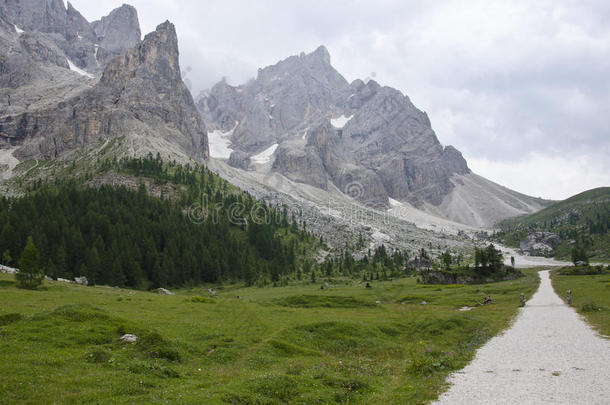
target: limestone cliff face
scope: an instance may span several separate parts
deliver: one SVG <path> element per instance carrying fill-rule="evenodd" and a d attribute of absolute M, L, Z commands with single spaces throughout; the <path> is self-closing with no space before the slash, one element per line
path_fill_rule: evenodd
<path fill-rule="evenodd" d="M 141 40 L 141 35 L 136 11 L 132 6 L 124 5 L 114 10 L 107 16 L 98 21 L 90 23 L 68 2 L 65 8 L 63 0 L 0 0 L 0 14 L 13 24 L 26 33 L 35 32 L 44 33 L 47 40 L 51 41 L 64 52 L 66 56 L 78 67 L 93 73 L 101 71 L 107 62 L 136 45 Z"/>
<path fill-rule="evenodd" d="M 132 49 L 108 63 L 99 82 L 89 88 L 50 107 L 0 118 L 0 143 L 8 143 L 21 147 L 13 154 L 21 159 L 58 156 L 68 150 L 84 147 L 102 140 L 119 136 L 147 138 L 150 143 L 156 139 L 176 146 L 182 153 L 197 159 L 204 159 L 208 156 L 207 133 L 190 93 L 181 80 L 176 32 L 172 23 L 165 22 Z"/>
<path fill-rule="evenodd" d="M 213 127 L 227 131 L 235 127 L 231 140 L 233 149 L 242 154 L 253 155 L 275 143 L 279 144 L 273 158 L 272 170 L 277 171 L 296 181 L 327 189 L 331 182 L 343 192 L 364 202 L 386 208 L 390 197 L 420 205 L 426 202 L 438 205 L 454 186 L 450 179 L 452 175 L 470 173 L 467 165 L 460 153 L 451 146 L 443 147 L 439 142 L 425 113 L 419 110 L 398 90 L 381 86 L 374 81 L 365 82 L 357 80 L 350 84 L 331 66 L 328 51 L 323 46 L 311 53 L 290 57 L 275 65 L 260 69 L 256 79 L 238 87 L 233 87 L 224 82 L 219 83 L 197 102 L 206 121 Z"/>
<path fill-rule="evenodd" d="M 109 15 L 91 23 L 91 27 L 95 35 L 98 46 L 98 50 L 96 58 L 99 63 L 104 64 L 119 55 L 134 47 L 141 39 L 141 34 L 137 12 L 135 8 L 129 5 L 124 5 L 112 11 Z"/>

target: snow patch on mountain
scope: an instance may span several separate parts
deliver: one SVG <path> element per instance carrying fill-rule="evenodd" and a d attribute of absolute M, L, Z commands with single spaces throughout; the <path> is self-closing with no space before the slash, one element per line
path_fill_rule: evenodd
<path fill-rule="evenodd" d="M 270 162 L 271 158 L 275 152 L 278 146 L 277 142 L 276 144 L 271 145 L 271 146 L 260 153 L 251 157 L 251 161 L 258 164 L 264 164 Z"/>
<path fill-rule="evenodd" d="M 401 202 L 394 199 L 390 197 L 389 200 L 390 205 L 393 207 L 398 207 L 404 205 Z"/>
<path fill-rule="evenodd" d="M 209 151 L 211 157 L 216 158 L 224 159 L 228 159 L 233 151 L 230 147 L 231 143 L 230 139 L 234 131 L 237 126 L 237 123 L 231 131 L 223 132 L 220 130 L 215 130 L 208 133 Z"/>
<path fill-rule="evenodd" d="M 16 25 L 14 25 L 15 30 L 18 35 L 20 35 L 24 33 L 25 31 L 21 29 Z"/>
<path fill-rule="evenodd" d="M 344 115 L 342 115 L 337 118 L 331 119 L 330 121 L 333 126 L 334 127 L 338 129 L 342 129 L 346 124 L 349 121 L 353 118 L 353 115 L 347 117 Z"/>
<path fill-rule="evenodd" d="M 73 63 L 70 59 L 66 59 L 68 63 L 69 67 L 70 70 L 75 72 L 83 76 L 90 78 L 94 78 L 95 77 L 91 74 L 80 68 Z"/>
<path fill-rule="evenodd" d="M 0 180 L 7 179 L 11 177 L 13 169 L 19 164 L 19 160 L 13 156 L 13 152 L 14 152 L 16 148 L 10 149 L 0 149 Z"/>

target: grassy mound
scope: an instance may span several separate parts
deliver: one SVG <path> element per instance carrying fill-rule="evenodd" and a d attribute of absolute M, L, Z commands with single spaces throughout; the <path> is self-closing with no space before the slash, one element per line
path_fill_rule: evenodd
<path fill-rule="evenodd" d="M 292 296 L 276 300 L 275 302 L 279 305 L 297 308 L 312 308 L 316 307 L 331 308 L 353 308 L 374 306 L 375 304 L 358 299 L 351 296 L 337 296 L 315 295 L 300 295 L 296 296 Z"/>

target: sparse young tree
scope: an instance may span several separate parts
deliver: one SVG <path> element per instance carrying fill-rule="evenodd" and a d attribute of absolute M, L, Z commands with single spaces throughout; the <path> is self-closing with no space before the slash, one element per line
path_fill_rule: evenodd
<path fill-rule="evenodd" d="M 19 286 L 23 288 L 34 289 L 38 287 L 42 282 L 44 275 L 39 266 L 39 254 L 38 250 L 34 244 L 32 236 L 29 236 L 25 247 L 19 261 L 19 268 L 15 276 Z"/>
<path fill-rule="evenodd" d="M 452 256 L 449 250 L 446 250 L 441 256 L 441 260 L 443 267 L 445 270 L 449 270 L 453 260 Z"/>
<path fill-rule="evenodd" d="M 571 254 L 571 258 L 573 263 L 576 267 L 577 262 L 583 262 L 587 265 L 589 264 L 589 260 L 585 248 L 581 246 L 575 246 L 572 250 Z"/>

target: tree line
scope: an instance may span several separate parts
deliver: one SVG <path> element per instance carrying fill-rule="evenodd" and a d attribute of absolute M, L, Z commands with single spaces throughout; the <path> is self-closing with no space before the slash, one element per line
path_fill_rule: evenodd
<path fill-rule="evenodd" d="M 104 185 L 96 188 L 74 181 L 57 181 L 51 184 L 36 184 L 30 192 L 19 198 L 1 198 L 0 203 L 0 248 L 5 264 L 15 267 L 30 235 L 39 255 L 40 268 L 49 276 L 71 279 L 76 276 L 86 276 L 91 283 L 147 289 L 168 286 L 195 285 L 206 282 L 216 283 L 225 280 L 246 280 L 250 282 L 262 277 L 275 278 L 295 271 L 309 251 L 320 245 L 320 241 L 293 218 L 287 218 L 286 212 L 269 206 L 238 190 L 231 190 L 227 183 L 205 168 L 164 165 L 160 159 L 151 156 L 141 159 L 125 159 L 109 163 L 115 168 L 164 182 L 187 185 L 177 196 L 151 197 L 143 184 L 136 190 L 121 186 Z M 200 199 L 203 194 L 215 205 L 202 208 L 201 221 L 194 221 L 186 214 L 189 203 Z M 254 204 L 276 220 L 262 221 L 253 218 Z M 238 212 L 228 212 L 237 201 L 243 209 Z"/>

